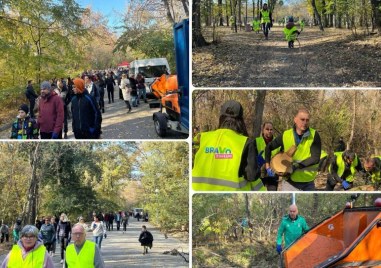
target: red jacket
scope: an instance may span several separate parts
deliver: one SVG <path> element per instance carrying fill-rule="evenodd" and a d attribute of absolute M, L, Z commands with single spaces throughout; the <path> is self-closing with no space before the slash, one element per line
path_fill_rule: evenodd
<path fill-rule="evenodd" d="M 41 98 L 39 102 L 39 106 L 38 124 L 40 132 L 49 133 L 53 132 L 58 134 L 62 131 L 64 119 L 64 113 L 63 102 L 60 96 L 58 96 L 53 90 L 50 95 L 45 99 Z"/>

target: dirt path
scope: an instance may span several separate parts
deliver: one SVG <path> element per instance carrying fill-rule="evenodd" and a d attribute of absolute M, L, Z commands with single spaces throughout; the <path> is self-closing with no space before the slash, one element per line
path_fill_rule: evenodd
<path fill-rule="evenodd" d="M 141 102 L 139 107 L 133 108 L 131 113 L 127 113 L 127 109 L 124 101 L 119 99 L 116 97 L 114 103 L 108 104 L 106 99 L 105 102 L 105 113 L 102 114 L 102 132 L 101 139 L 162 139 L 155 133 L 154 123 L 152 117 L 153 113 L 159 110 L 158 108 L 151 109 L 147 103 Z M 169 130 L 165 138 L 176 139 L 184 139 L 188 137 L 183 134 Z M 8 123 L 0 133 L 0 139 L 8 139 L 11 132 L 11 127 Z M 75 139 L 71 129 L 72 123 L 69 119 L 68 125 L 69 129 L 68 134 L 68 139 Z M 150 103 L 155 100 L 149 100 Z"/>
<path fill-rule="evenodd" d="M 242 31 L 234 33 L 226 27 L 218 27 L 218 35 L 222 41 L 218 44 L 200 48 L 193 48 L 193 85 L 197 87 L 331 87 L 381 87 L 381 37 L 370 37 L 354 40 L 351 31 L 328 29 L 321 33 L 317 28 L 305 28 L 299 37 L 300 47 L 296 41 L 294 49 L 289 49 L 283 35 L 283 27 L 276 26 L 271 29 L 269 40 L 265 40 L 262 33 L 246 32 Z M 207 32 L 206 37 L 211 35 Z"/>
<path fill-rule="evenodd" d="M 116 231 L 116 226 L 114 223 L 114 231 L 108 232 L 107 238 L 102 241 L 102 245 L 101 252 L 105 263 L 105 267 L 110 268 L 140 267 L 144 268 L 149 267 L 189 267 L 189 264 L 179 255 L 174 256 L 167 254 L 163 254 L 163 252 L 176 249 L 180 252 L 189 253 L 189 247 L 188 242 L 183 242 L 177 239 L 169 237 L 165 239 L 164 235 L 154 228 L 148 223 L 139 222 L 134 219 L 130 218 L 130 222 L 126 234 L 121 231 Z M 142 225 L 146 225 L 148 230 L 153 234 L 154 240 L 152 248 L 147 255 L 142 255 L 142 248 L 138 240 Z M 60 247 L 57 245 L 55 257 L 53 257 L 55 268 L 61 268 L 63 264 L 60 264 Z M 0 264 L 6 256 L 4 255 L 0 255 Z M 91 232 L 86 234 L 88 239 L 92 239 Z"/>

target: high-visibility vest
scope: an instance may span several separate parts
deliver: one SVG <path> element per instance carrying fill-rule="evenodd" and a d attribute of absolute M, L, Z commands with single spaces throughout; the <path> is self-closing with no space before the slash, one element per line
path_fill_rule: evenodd
<path fill-rule="evenodd" d="M 337 173 L 339 177 L 343 177 L 342 176 L 345 170 L 345 163 L 343 157 L 342 158 L 343 152 L 335 152 L 334 154 L 336 157 L 336 163 L 338 167 Z M 356 171 L 356 167 L 358 164 L 358 160 L 359 162 L 357 155 L 355 155 L 355 157 L 350 167 L 351 174 L 347 177 L 346 178 L 342 178 L 349 182 L 353 182 L 354 180 L 354 175 Z M 331 167 L 330 165 L 329 171 L 331 172 Z"/>
<path fill-rule="evenodd" d="M 378 170 L 374 172 L 371 172 L 371 182 L 374 184 L 379 184 L 381 181 L 381 171 L 379 170 Z M 381 156 L 377 156 L 375 157 L 373 158 L 377 158 L 381 160 Z"/>
<path fill-rule="evenodd" d="M 268 23 L 272 22 L 270 20 L 270 11 L 260 10 L 262 11 L 260 11 L 262 15 L 261 18 L 261 23 Z"/>
<path fill-rule="evenodd" d="M 200 137 L 201 133 L 198 133 L 194 136 L 193 141 L 193 147 L 196 151 L 197 150 L 199 149 Z"/>
<path fill-rule="evenodd" d="M 264 139 L 263 136 L 259 136 L 261 137 L 257 137 L 255 141 L 256 141 L 256 145 L 258 153 L 259 154 L 262 150 L 263 152 L 263 154 L 262 155 L 264 159 L 266 159 L 265 148 L 266 148 L 266 144 Z M 271 151 L 271 158 L 275 156 L 280 150 L 281 149 L 280 147 Z"/>
<path fill-rule="evenodd" d="M 38 248 L 31 251 L 27 254 L 25 259 L 23 259 L 22 254 L 22 250 L 19 245 L 14 245 L 12 248 L 9 259 L 7 268 L 29 268 L 40 267 L 42 268 L 44 263 L 45 258 L 46 248 L 41 244 Z"/>
<path fill-rule="evenodd" d="M 283 31 L 285 35 L 285 37 L 287 41 L 295 41 L 297 37 L 297 30 L 296 26 L 294 26 L 290 29 L 289 29 L 285 27 Z"/>
<path fill-rule="evenodd" d="M 294 163 L 299 163 L 311 157 L 311 146 L 313 142 L 316 130 L 309 128 L 310 133 L 308 137 L 303 137 L 299 144 L 295 153 L 292 158 Z M 318 163 L 304 168 L 296 169 L 291 175 L 291 180 L 295 182 L 310 182 L 314 180 L 317 174 Z M 284 147 L 284 151 L 287 151 L 291 146 L 296 145 L 294 133 L 294 129 L 289 129 L 284 132 L 282 136 L 283 143 Z"/>
<path fill-rule="evenodd" d="M 77 253 L 74 244 L 70 244 L 66 249 L 66 263 L 68 264 L 68 268 L 84 268 L 82 267 L 90 268 L 94 268 L 94 264 L 95 252 L 96 245 L 93 241 L 86 240 L 82 248 L 79 253 L 78 255 Z"/>
<path fill-rule="evenodd" d="M 201 133 L 200 147 L 195 157 L 194 167 L 192 171 L 192 186 L 195 191 L 235 191 L 244 190 L 248 191 L 252 190 L 257 191 L 266 189 L 261 180 L 259 179 L 253 182 L 248 181 L 238 175 L 243 151 L 245 145 L 248 138 L 245 136 L 238 134 L 234 131 L 229 129 L 220 129 L 213 131 Z"/>

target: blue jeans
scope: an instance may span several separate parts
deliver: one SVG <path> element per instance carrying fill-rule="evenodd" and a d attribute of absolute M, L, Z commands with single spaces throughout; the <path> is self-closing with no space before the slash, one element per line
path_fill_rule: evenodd
<path fill-rule="evenodd" d="M 94 242 L 98 245 L 99 249 L 101 248 L 101 244 L 103 239 L 103 235 L 101 236 L 93 236 L 93 238 Z"/>
<path fill-rule="evenodd" d="M 138 104 L 139 102 L 139 101 L 141 98 L 142 95 L 145 102 L 146 100 L 146 87 L 142 88 L 139 88 L 138 91 Z"/>
<path fill-rule="evenodd" d="M 137 107 L 138 106 L 137 101 L 137 96 L 131 96 L 131 102 L 133 107 Z"/>

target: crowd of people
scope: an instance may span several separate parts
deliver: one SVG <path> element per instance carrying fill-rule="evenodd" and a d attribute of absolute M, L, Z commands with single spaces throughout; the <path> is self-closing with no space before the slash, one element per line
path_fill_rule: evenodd
<path fill-rule="evenodd" d="M 207 191 L 230 191 L 245 190 L 260 191 L 264 190 L 277 191 L 279 184 L 280 176 L 297 190 L 310 191 L 315 191 L 315 181 L 319 172 L 325 171 L 328 165 L 328 172 L 325 190 L 348 190 L 353 188 L 357 172 L 364 179 L 363 183 L 371 185 L 376 191 L 381 185 L 381 156 L 364 157 L 363 164 L 354 151 L 347 149 L 342 137 L 339 140 L 337 146 L 329 156 L 322 148 L 322 143 L 319 133 L 309 125 L 310 113 L 306 108 L 299 108 L 295 114 L 293 127 L 276 136 L 271 122 L 264 122 L 260 136 L 253 139 L 249 138 L 243 118 L 243 108 L 239 102 L 231 100 L 222 105 L 220 113 L 218 130 L 199 132 L 198 128 L 194 128 L 193 139 L 193 149 L 195 156 L 192 174 L 192 186 L 194 190 Z M 283 174 L 270 165 L 272 160 L 279 152 L 285 152 L 294 147 L 296 152 L 291 156 L 290 172 Z"/>
<path fill-rule="evenodd" d="M 105 92 L 107 91 L 108 104 L 114 103 L 114 92 L 115 88 L 119 88 L 119 98 L 125 101 L 128 114 L 132 111 L 133 107 L 138 107 L 141 99 L 147 103 L 146 88 L 144 76 L 139 73 L 135 78 L 133 75 L 129 76 L 127 71 L 117 76 L 113 71 L 86 71 L 80 76 L 74 79 L 69 78 L 65 79 L 53 79 L 49 81 L 43 81 L 40 85 L 40 93 L 38 96 L 33 87 L 32 80 L 29 80 L 25 93 L 30 105 L 23 104 L 18 107 L 18 113 L 16 119 L 13 121 L 10 139 L 68 139 L 68 120 L 72 119 L 72 130 L 76 139 L 99 139 L 101 134 L 102 114 L 106 112 L 105 105 Z"/>
<path fill-rule="evenodd" d="M 72 225 L 65 213 L 61 213 L 60 217 L 54 216 L 46 216 L 36 220 L 35 224 L 22 226 L 22 220 L 18 218 L 12 229 L 13 243 L 14 245 L 2 263 L 1 268 L 12 267 L 20 267 L 12 265 L 23 263 L 28 265 L 24 267 L 37 267 L 50 268 L 54 267 L 52 258 L 56 253 L 56 245 L 60 244 L 60 250 L 61 264 L 66 263 L 66 267 L 90 267 L 101 268 L 105 267 L 101 251 L 102 242 L 103 238 L 107 238 L 107 232 L 113 230 L 114 220 L 116 224 L 116 230 L 119 231 L 122 223 L 124 233 L 126 232 L 129 218 L 133 212 L 122 211 L 114 213 L 92 213 L 93 220 L 91 224 L 87 224 L 82 216 L 78 217 L 78 222 Z M 152 248 L 153 241 L 153 237 L 144 224 L 142 229 L 138 239 L 142 246 L 144 255 L 148 253 L 148 248 Z M 1 236 L 1 243 L 5 242 L 9 242 L 9 235 L 10 229 L 3 221 L 0 228 Z M 92 232 L 93 237 L 93 241 L 86 240 L 86 232 Z"/>

